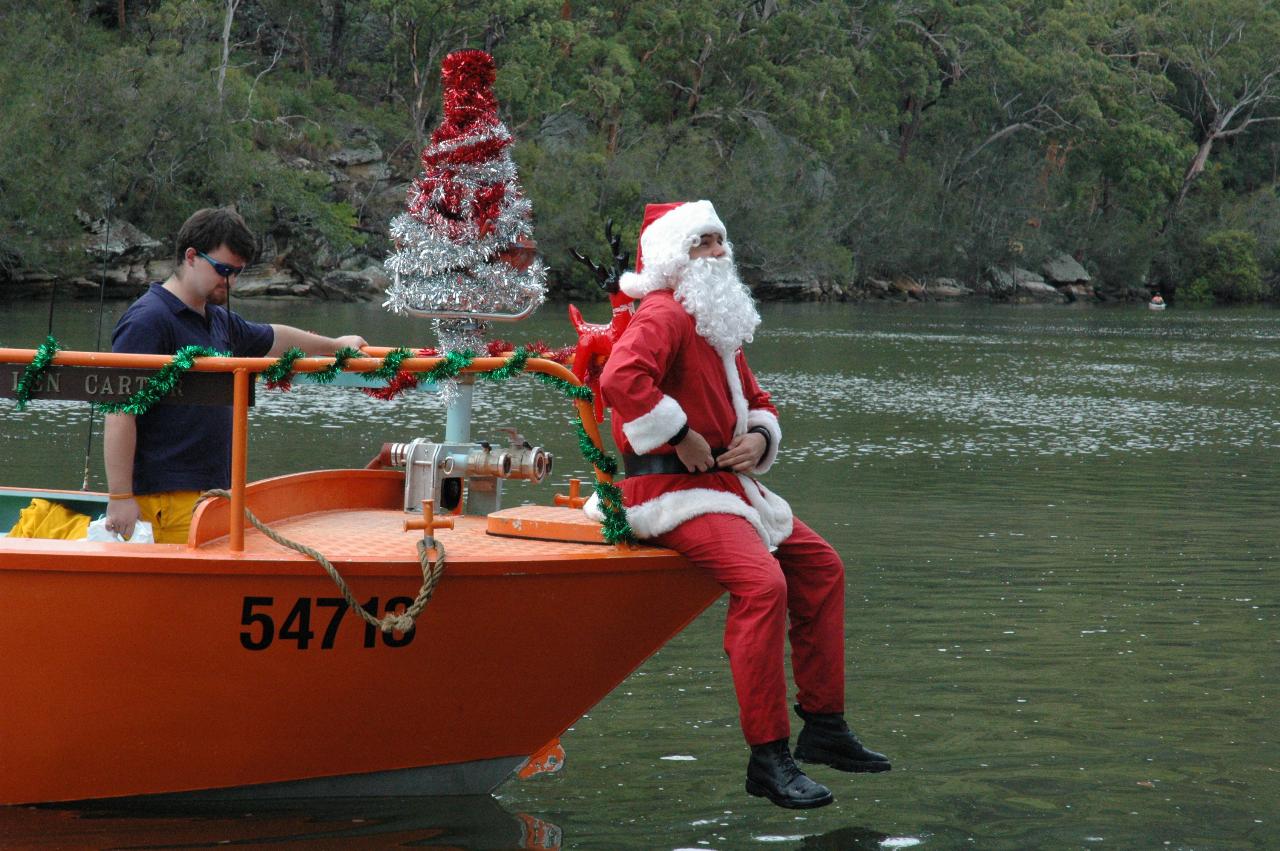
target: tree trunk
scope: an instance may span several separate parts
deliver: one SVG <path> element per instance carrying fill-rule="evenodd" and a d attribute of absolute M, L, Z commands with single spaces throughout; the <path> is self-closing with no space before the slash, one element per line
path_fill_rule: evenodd
<path fill-rule="evenodd" d="M 901 163 L 907 160 L 911 143 L 920 125 L 921 113 L 920 101 L 913 95 L 908 95 L 905 107 L 911 114 L 910 123 L 900 124 L 900 142 L 897 160 Z"/>
<path fill-rule="evenodd" d="M 218 73 L 217 90 L 217 95 L 220 107 L 223 103 L 225 79 L 229 64 L 230 40 L 234 16 L 241 0 L 225 0 L 225 13 L 222 36 L 221 62 Z"/>
<path fill-rule="evenodd" d="M 332 16 L 330 22 L 327 68 L 330 75 L 340 73 L 342 63 L 344 40 L 348 18 L 345 0 L 334 0 Z"/>
<path fill-rule="evenodd" d="M 1185 174 L 1179 192 L 1168 208 L 1157 235 L 1163 235 L 1171 224 L 1179 211 L 1195 179 L 1203 172 L 1214 143 L 1217 137 L 1218 127 L 1211 128 L 1205 139 L 1200 146 Z"/>

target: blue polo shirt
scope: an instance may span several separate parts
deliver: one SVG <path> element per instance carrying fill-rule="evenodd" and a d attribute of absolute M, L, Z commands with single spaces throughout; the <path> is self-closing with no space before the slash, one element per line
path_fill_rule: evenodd
<path fill-rule="evenodd" d="M 155 404 L 148 412 L 136 418 L 137 431 L 132 492 L 139 495 L 179 490 L 199 490 L 230 487 L 232 408 L 223 406 Z M 151 283 L 147 292 L 128 308 L 115 327 L 112 340 L 112 352 L 172 355 L 186 345 L 200 345 L 241 357 L 266 356 L 274 341 L 274 332 L 269 324 L 249 322 L 220 306 L 206 305 L 204 317 L 192 310 L 159 283 Z"/>

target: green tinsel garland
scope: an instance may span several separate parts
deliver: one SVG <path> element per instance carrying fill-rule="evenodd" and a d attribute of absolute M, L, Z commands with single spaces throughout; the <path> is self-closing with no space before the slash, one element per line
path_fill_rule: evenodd
<path fill-rule="evenodd" d="M 363 353 L 356 349 L 348 347 L 343 347 L 334 354 L 334 363 L 323 369 L 312 374 L 312 379 L 318 383 L 325 384 L 331 383 L 351 359 L 367 357 Z"/>
<path fill-rule="evenodd" d="M 570 399 L 584 401 L 591 404 L 594 400 L 594 395 L 587 385 L 575 385 L 559 377 L 543 373 L 533 373 L 536 379 L 559 390 Z"/>
<path fill-rule="evenodd" d="M 137 416 L 144 414 L 155 404 L 170 394 L 176 386 L 182 374 L 190 370 L 196 357 L 229 357 L 229 355 L 207 347 L 193 345 L 180 348 L 170 362 L 156 372 L 156 374 L 146 381 L 142 388 L 123 402 L 96 403 L 97 409 L 103 413 L 112 414 L 124 413 Z"/>
<path fill-rule="evenodd" d="M 608 475 L 616 475 L 618 466 L 614 460 L 595 445 L 580 422 L 576 424 L 579 448 L 586 459 Z"/>
<path fill-rule="evenodd" d="M 479 374 L 482 379 L 494 382 L 504 381 L 516 374 L 522 372 L 529 358 L 529 353 L 523 346 L 519 346 L 513 352 L 512 357 L 505 361 L 503 365 L 488 372 Z"/>
<path fill-rule="evenodd" d="M 384 357 L 382 366 L 369 374 L 373 377 L 390 383 L 396 376 L 403 361 L 414 356 L 413 352 L 405 348 L 401 347 L 393 350 Z"/>
<path fill-rule="evenodd" d="M 300 348 L 290 347 L 277 360 L 263 371 L 261 375 L 271 389 L 289 389 L 293 373 L 293 365 L 299 359 L 305 357 L 305 353 Z"/>
<path fill-rule="evenodd" d="M 24 411 L 31 398 L 32 389 L 45 374 L 48 370 L 60 346 L 53 336 L 49 335 L 46 339 L 38 348 L 30 364 L 25 367 L 19 379 L 16 391 L 17 403 L 16 407 L 19 412 Z"/>
<path fill-rule="evenodd" d="M 275 363 L 263 370 L 261 374 L 269 389 L 289 389 L 293 378 L 293 366 L 295 361 L 306 356 L 300 348 L 289 348 Z M 321 370 L 311 373 L 312 380 L 321 384 L 332 383 L 351 359 L 367 357 L 361 352 L 349 347 L 343 347 L 334 354 L 334 362 Z"/>
<path fill-rule="evenodd" d="M 422 380 L 432 383 L 440 383 L 456 377 L 471 364 L 475 356 L 469 351 L 449 352 L 443 355 L 440 363 L 436 366 L 422 375 Z"/>
<path fill-rule="evenodd" d="M 602 525 L 602 531 L 605 539 L 611 543 L 635 542 L 636 538 L 626 518 L 621 489 L 615 483 L 597 482 L 595 487 L 600 496 L 600 508 L 605 516 Z M 611 476 L 616 474 L 618 468 L 615 460 L 596 446 L 587 433 L 580 421 L 576 424 L 579 448 L 585 458 L 603 472 Z"/>
<path fill-rule="evenodd" d="M 610 543 L 635 543 L 637 539 L 626 518 L 621 490 L 615 483 L 597 482 L 595 486 L 601 497 L 599 505 L 604 515 L 602 526 L 602 536 Z"/>

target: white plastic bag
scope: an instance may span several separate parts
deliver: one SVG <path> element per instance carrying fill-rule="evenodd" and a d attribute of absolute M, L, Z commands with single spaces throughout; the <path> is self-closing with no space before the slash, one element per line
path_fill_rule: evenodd
<path fill-rule="evenodd" d="M 122 535 L 107 530 L 105 514 L 94 520 L 88 525 L 87 540 L 101 542 L 126 542 Z M 136 524 L 132 537 L 128 539 L 127 543 L 136 544 L 154 544 L 153 526 L 148 522 L 139 520 Z"/>

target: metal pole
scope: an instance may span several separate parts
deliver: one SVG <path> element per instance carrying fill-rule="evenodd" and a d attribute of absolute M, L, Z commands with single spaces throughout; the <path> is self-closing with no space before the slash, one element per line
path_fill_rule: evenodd
<path fill-rule="evenodd" d="M 244 525 L 245 491 L 247 475 L 248 410 L 250 372 L 245 369 L 236 369 L 234 373 L 233 396 L 233 416 L 231 478 L 231 493 L 229 535 L 229 548 L 231 552 L 244 552 Z"/>
<path fill-rule="evenodd" d="M 474 377 L 470 375 L 461 375 L 456 379 L 458 386 L 456 396 L 447 409 L 445 442 L 451 444 L 463 444 L 471 442 L 470 434 L 473 397 L 474 393 Z"/>

